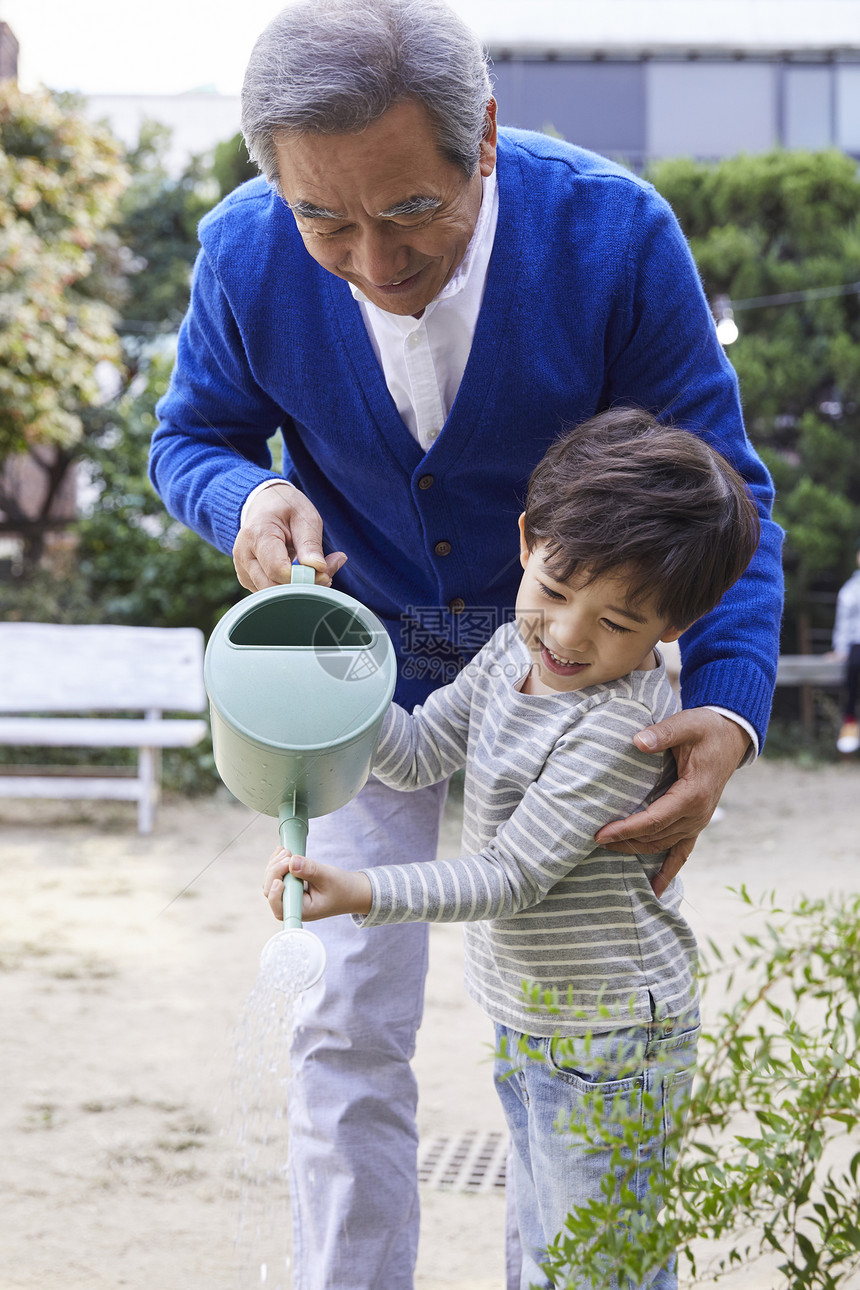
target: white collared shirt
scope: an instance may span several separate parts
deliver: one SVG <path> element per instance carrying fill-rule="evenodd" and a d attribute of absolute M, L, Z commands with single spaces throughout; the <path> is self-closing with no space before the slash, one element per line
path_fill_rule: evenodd
<path fill-rule="evenodd" d="M 498 192 L 495 169 L 483 181 L 482 200 L 478 220 L 464 256 L 450 281 L 423 311 L 421 317 L 395 315 L 370 302 L 360 289 L 350 284 L 350 290 L 359 305 L 371 343 L 400 416 L 422 448 L 427 452 L 438 436 L 452 408 L 466 366 L 483 297 L 498 217 Z"/>

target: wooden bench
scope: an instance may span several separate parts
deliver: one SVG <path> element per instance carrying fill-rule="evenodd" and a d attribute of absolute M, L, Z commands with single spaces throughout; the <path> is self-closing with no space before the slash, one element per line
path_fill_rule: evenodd
<path fill-rule="evenodd" d="M 208 728 L 206 720 L 165 717 L 164 711 L 201 712 L 207 708 L 203 679 L 203 634 L 196 628 L 171 629 L 101 625 L 73 626 L 25 623 L 0 623 L 0 715 L 0 740 L 0 744 L 24 747 L 138 748 L 137 768 L 99 768 L 82 774 L 77 767 L 0 767 L 0 797 L 136 800 L 139 832 L 150 833 L 160 792 L 160 749 L 194 745 L 204 738 Z M 142 713 L 138 716 L 113 716 L 117 713 Z"/>
<path fill-rule="evenodd" d="M 797 687 L 799 691 L 801 725 L 806 735 L 811 737 L 815 731 L 817 710 L 824 709 L 822 716 L 828 726 L 838 726 L 837 706 L 839 697 L 834 693 L 843 687 L 845 675 L 845 663 L 821 655 L 807 654 L 781 655 L 778 662 L 776 685 L 783 687 Z M 822 691 L 832 691 L 828 696 Z"/>
<path fill-rule="evenodd" d="M 844 683 L 845 665 L 844 661 L 829 659 L 821 655 L 781 655 L 779 659 L 776 682 L 777 686 L 812 686 L 818 688 L 838 688 Z"/>

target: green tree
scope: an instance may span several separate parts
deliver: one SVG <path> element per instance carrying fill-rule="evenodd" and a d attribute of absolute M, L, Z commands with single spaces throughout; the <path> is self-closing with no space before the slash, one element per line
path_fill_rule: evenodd
<path fill-rule="evenodd" d="M 773 473 L 778 492 L 775 517 L 787 530 L 785 561 L 788 599 L 785 646 L 789 652 L 802 647 L 797 626 L 816 612 L 817 591 L 834 591 L 851 570 L 860 522 L 860 288 L 841 293 L 844 284 L 860 284 L 860 178 L 855 161 L 835 151 L 816 153 L 778 151 L 759 156 L 741 156 L 710 164 L 677 158 L 656 164 L 648 175 L 673 207 L 687 235 L 712 303 L 721 294 L 738 303 L 773 296 L 807 296 L 759 307 L 737 308 L 735 318 L 741 334 L 728 353 L 738 373 L 749 433 Z M 821 618 L 822 632 L 832 619 L 832 607 Z"/>
<path fill-rule="evenodd" d="M 219 187 L 220 194 L 222 198 L 245 181 L 256 177 L 259 173 L 258 166 L 250 160 L 242 134 L 238 133 L 232 138 L 217 145 L 214 152 L 212 171 Z"/>
<path fill-rule="evenodd" d="M 102 433 L 91 441 L 85 456 L 96 501 L 77 525 L 76 573 L 86 586 L 86 596 L 104 622 L 160 626 L 197 626 L 208 635 L 223 612 L 245 594 L 237 581 L 231 561 L 169 515 L 146 477 L 149 441 L 156 424 L 155 403 L 167 387 L 172 359 L 166 355 L 154 356 L 142 378 L 118 400 Z"/>
<path fill-rule="evenodd" d="M 0 463 L 23 451 L 36 468 L 41 487 L 23 503 L 15 471 L 0 477 L 0 508 L 6 516 L 5 529 L 25 535 L 21 593 L 42 557 L 46 532 L 58 526 L 51 516 L 53 503 L 74 465 L 99 457 L 102 437 L 115 435 L 115 409 L 104 405 L 105 396 L 96 379 L 97 362 L 108 359 L 120 390 L 145 386 L 151 354 L 159 352 L 160 334 L 175 331 L 187 306 L 199 219 L 218 198 L 220 187 L 199 158 L 193 158 L 179 177 L 170 177 L 163 162 L 171 131 L 157 122 L 144 122 L 137 146 L 125 152 L 105 126 L 91 126 L 74 96 L 24 95 L 4 86 L 0 124 L 0 286 L 5 287 L 0 312 Z M 122 400 L 123 417 L 130 416 L 128 399 Z M 70 592 L 56 588 L 66 602 Z"/>
<path fill-rule="evenodd" d="M 84 434 L 86 413 L 102 400 L 95 369 L 100 361 L 119 361 L 120 347 L 114 325 L 121 296 L 121 275 L 115 271 L 117 245 L 108 228 L 128 179 L 119 144 L 104 129 L 92 125 L 71 103 L 60 103 L 45 93 L 23 94 L 11 82 L 0 83 L 0 466 L 16 454 L 30 453 L 46 474 L 46 494 L 40 515 L 25 514 L 14 492 L 0 484 L 0 507 L 7 517 L 7 527 L 19 527 L 26 533 L 31 561 L 41 552 L 42 522 L 64 474 L 63 460 Z M 98 277 L 98 290 L 89 290 L 89 278 Z"/>
<path fill-rule="evenodd" d="M 128 178 L 118 143 L 75 111 L 65 111 L 47 93 L 24 95 L 10 82 L 0 83 L 0 385 L 0 458 L 26 449 L 31 443 L 68 443 L 82 432 L 78 408 L 99 402 L 99 390 L 92 370 L 99 359 L 118 359 L 119 348 L 113 325 L 116 316 L 107 304 L 88 298 L 81 286 L 93 269 L 101 235 L 110 223 Z"/>
<path fill-rule="evenodd" d="M 207 636 L 222 613 L 245 594 L 236 579 L 231 561 L 169 515 L 147 479 L 148 446 L 155 423 L 155 403 L 167 387 L 172 359 L 168 354 L 154 355 L 136 381 L 100 413 L 99 424 L 93 425 L 80 459 L 87 476 L 90 505 L 72 528 L 75 538 L 74 555 L 69 564 L 32 570 L 27 577 L 0 586 L 0 618 L 35 621 L 92 622 L 163 626 L 198 626 Z"/>
<path fill-rule="evenodd" d="M 126 341 L 127 358 L 134 366 L 138 349 L 134 339 L 177 330 L 188 304 L 191 271 L 198 248 L 197 223 L 218 198 L 219 190 L 200 157 L 192 158 L 178 177 L 170 177 L 165 166 L 165 156 L 171 129 L 155 121 L 144 121 L 137 145 L 128 151 L 126 160 L 131 172 L 131 182 L 116 213 L 115 232 L 125 250 L 129 282 L 123 309 L 122 331 Z"/>

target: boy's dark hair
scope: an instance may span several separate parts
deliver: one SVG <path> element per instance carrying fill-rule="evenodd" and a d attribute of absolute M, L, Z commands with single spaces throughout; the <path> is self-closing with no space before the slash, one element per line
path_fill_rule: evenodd
<path fill-rule="evenodd" d="M 631 607 L 649 599 L 657 615 L 676 628 L 686 627 L 714 607 L 725 592 L 745 571 L 758 545 L 760 528 L 756 506 L 745 484 L 733 467 L 694 433 L 662 425 L 646 411 L 628 408 L 609 410 L 566 432 L 553 444 L 530 478 L 523 531 L 529 549 L 545 543 L 550 570 L 560 582 L 587 571 L 589 580 L 623 568 L 632 573 Z"/>

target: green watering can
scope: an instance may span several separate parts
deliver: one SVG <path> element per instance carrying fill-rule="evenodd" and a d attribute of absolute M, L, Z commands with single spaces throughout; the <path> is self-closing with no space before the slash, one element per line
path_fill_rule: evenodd
<path fill-rule="evenodd" d="M 220 777 L 233 795 L 252 809 L 278 818 L 281 844 L 292 853 L 305 854 L 309 818 L 331 813 L 354 797 L 368 777 L 396 679 L 396 661 L 391 640 L 379 619 L 359 601 L 334 589 L 314 586 L 314 569 L 293 564 L 291 583 L 254 593 L 227 612 L 214 629 L 205 653 L 204 680 L 210 703 L 214 758 Z M 321 977 L 326 962 L 322 941 L 301 925 L 303 884 L 297 877 L 285 876 L 284 928 L 265 945 L 261 961 L 264 970 L 286 991 L 306 989 Z"/>

